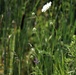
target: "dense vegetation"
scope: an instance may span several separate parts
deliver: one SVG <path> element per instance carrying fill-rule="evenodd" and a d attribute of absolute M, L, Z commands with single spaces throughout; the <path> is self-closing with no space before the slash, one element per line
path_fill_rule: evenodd
<path fill-rule="evenodd" d="M 0 0 L 0 75 L 76 75 L 76 13 L 76 2 L 75 0 Z M 48 2 L 52 1 L 52 4 L 50 8 L 45 12 L 41 12 L 43 6 Z"/>

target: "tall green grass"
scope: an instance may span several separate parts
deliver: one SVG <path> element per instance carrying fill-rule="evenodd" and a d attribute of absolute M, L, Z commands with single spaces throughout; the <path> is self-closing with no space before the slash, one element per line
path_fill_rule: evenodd
<path fill-rule="evenodd" d="M 43 1 L 38 0 L 38 1 L 27 0 L 29 1 L 21 0 L 23 1 L 19 0 L 17 1 L 15 0 L 11 1 L 6 1 L 5 6 L 5 12 L 3 13 L 3 17 L 4 16 L 2 20 L 1 27 L 2 27 L 0 31 L 2 32 L 0 37 L 1 41 L 0 46 L 0 54 L 1 56 L 3 52 L 4 64 L 4 74 L 2 75 L 75 75 L 76 73 L 76 35 L 74 34 L 76 27 L 76 22 L 74 16 L 74 1 L 69 0 L 65 1 L 61 1 L 60 3 L 56 1 L 54 1 L 53 0 L 52 5 L 49 10 L 48 10 L 44 13 L 41 12 L 41 9 L 44 4 L 48 2 L 48 0 Z M 21 31 L 20 27 L 22 15 L 24 12 L 26 15 L 23 28 Z M 31 14 L 34 13 L 36 14 Z"/>

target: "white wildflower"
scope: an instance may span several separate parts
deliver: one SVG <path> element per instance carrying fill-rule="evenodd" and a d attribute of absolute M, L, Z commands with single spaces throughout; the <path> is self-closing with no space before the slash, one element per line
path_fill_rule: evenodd
<path fill-rule="evenodd" d="M 15 24 L 15 22 L 16 21 L 12 20 L 12 24 Z"/>
<path fill-rule="evenodd" d="M 11 38 L 12 34 L 8 36 L 9 40 Z"/>
<path fill-rule="evenodd" d="M 35 15 L 35 12 L 32 12 L 32 15 Z"/>
<path fill-rule="evenodd" d="M 33 48 L 31 48 L 31 51 L 34 52 L 36 50 Z"/>
<path fill-rule="evenodd" d="M 34 48 L 30 48 L 32 49 L 30 50 L 29 55 L 31 55 L 31 54 L 35 53 L 35 49 Z"/>
<path fill-rule="evenodd" d="M 35 27 L 31 30 L 34 32 L 36 32 L 36 28 Z"/>
<path fill-rule="evenodd" d="M 50 2 L 44 5 L 41 11 L 44 12 L 46 12 L 50 7 L 52 3 L 51 0 Z"/>

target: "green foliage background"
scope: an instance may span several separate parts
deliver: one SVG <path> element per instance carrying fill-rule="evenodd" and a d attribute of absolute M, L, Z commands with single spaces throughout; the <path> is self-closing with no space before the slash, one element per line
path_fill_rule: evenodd
<path fill-rule="evenodd" d="M 0 61 L 0 74 L 5 75 L 76 75 L 76 14 L 75 16 L 76 10 L 76 1 L 74 0 L 51 0 L 52 2 L 52 4 L 50 8 L 45 12 L 41 12 L 41 10 L 44 4 L 45 4 L 50 1 L 48 0 L 26 0 L 0 0 Z M 23 14 L 27 15 L 25 17 L 25 19 L 23 28 L 21 31 L 20 27 Z M 1 73 L 2 69 L 4 72 Z"/>

